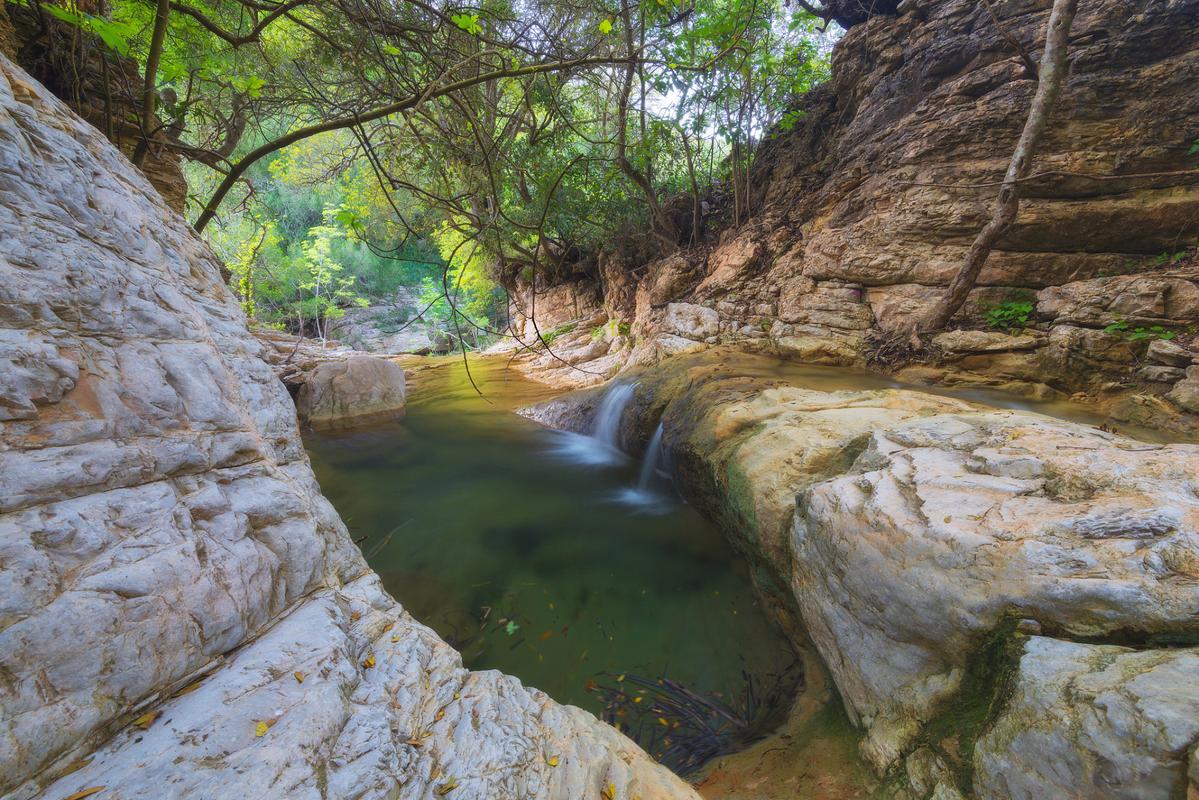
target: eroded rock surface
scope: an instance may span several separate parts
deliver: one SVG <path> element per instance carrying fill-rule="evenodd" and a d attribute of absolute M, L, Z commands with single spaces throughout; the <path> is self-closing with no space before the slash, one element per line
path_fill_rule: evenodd
<path fill-rule="evenodd" d="M 1196 743 L 1199 738 L 1199 652 L 1195 648 L 1139 651 L 1115 646 L 1079 644 L 1034 636 L 1026 645 L 1012 699 L 990 731 L 979 741 L 975 756 L 977 779 L 984 795 L 1025 800 L 1047 797 L 1101 800 L 1190 797 L 1199 789 L 1199 764 Z"/>
<path fill-rule="evenodd" d="M 29 77 L 0 56 L 0 559 L 0 795 L 58 800 L 86 788 L 103 787 L 97 798 L 348 797 L 578 798 L 610 790 L 616 797 L 688 798 L 692 791 L 613 729 L 499 673 L 464 671 L 457 654 L 385 594 L 316 485 L 302 448 L 291 400 L 220 277 L 216 258 L 122 155 Z"/>

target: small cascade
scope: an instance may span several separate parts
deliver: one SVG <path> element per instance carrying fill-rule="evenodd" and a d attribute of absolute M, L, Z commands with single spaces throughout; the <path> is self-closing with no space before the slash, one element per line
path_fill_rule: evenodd
<path fill-rule="evenodd" d="M 588 466 L 615 466 L 627 463 L 628 457 L 620 449 L 620 425 L 625 410 L 632 397 L 636 384 L 622 381 L 613 384 L 604 395 L 593 419 L 591 436 L 566 432 L 557 432 L 554 437 L 555 442 L 551 452 L 558 457 L 572 463 Z"/>
<path fill-rule="evenodd" d="M 596 413 L 594 425 L 593 436 L 598 442 L 616 450 L 620 450 L 620 425 L 624 411 L 633 394 L 635 383 L 619 382 L 612 385 L 605 395 Z"/>
<path fill-rule="evenodd" d="M 646 491 L 656 472 L 661 453 L 661 441 L 663 433 L 663 424 L 659 423 L 650 440 L 644 455 L 639 475 L 637 489 L 642 492 Z"/>

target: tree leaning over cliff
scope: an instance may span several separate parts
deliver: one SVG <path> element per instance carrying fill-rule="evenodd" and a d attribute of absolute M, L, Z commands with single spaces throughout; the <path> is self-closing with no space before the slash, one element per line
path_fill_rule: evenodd
<path fill-rule="evenodd" d="M 1001 186 L 992 218 L 976 237 L 964 263 L 949 285 L 941 301 L 914 324 L 915 333 L 943 329 L 965 302 L 994 246 L 1015 221 L 1019 207 L 1019 184 L 1029 175 L 1035 155 L 1056 105 L 1064 79 L 1069 36 L 1079 0 L 1055 0 L 1048 23 L 1045 46 L 1038 74 L 1038 83 L 1022 133 L 1013 154 Z"/>

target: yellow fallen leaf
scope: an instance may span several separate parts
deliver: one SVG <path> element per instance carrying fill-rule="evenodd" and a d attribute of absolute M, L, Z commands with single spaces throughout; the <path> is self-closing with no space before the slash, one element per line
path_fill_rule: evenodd
<path fill-rule="evenodd" d="M 441 707 L 437 712 L 435 716 L 435 721 L 439 721 L 444 718 L 445 713 L 445 709 Z"/>
<path fill-rule="evenodd" d="M 625 680 L 625 674 L 622 674 L 616 678 L 617 683 L 622 682 Z"/>
<path fill-rule="evenodd" d="M 195 691 L 197 689 L 203 684 L 203 679 L 202 679 L 182 688 L 173 694 L 171 698 L 177 698 L 188 694 Z"/>
<path fill-rule="evenodd" d="M 401 636 L 400 634 L 396 634 L 391 636 L 391 640 L 390 638 L 391 643 L 397 643 L 401 640 Z"/>
<path fill-rule="evenodd" d="M 303 683 L 306 676 L 302 671 L 295 671 L 293 674 L 295 678 L 298 683 Z"/>
<path fill-rule="evenodd" d="M 350 615 L 351 621 L 356 621 L 360 619 L 362 615 L 359 611 L 353 611 Z"/>
<path fill-rule="evenodd" d="M 362 662 L 362 666 L 368 669 L 373 668 L 376 664 L 375 655 L 371 654 Z"/>
<path fill-rule="evenodd" d="M 670 723 L 664 718 L 659 716 L 658 721 L 662 726 L 669 727 Z"/>
<path fill-rule="evenodd" d="M 148 730 L 162 713 L 162 710 L 155 710 L 146 713 L 136 719 L 133 724 L 137 727 L 143 730 Z"/>
<path fill-rule="evenodd" d="M 448 782 L 441 785 L 436 792 L 438 796 L 444 796 L 458 787 L 458 783 L 456 779 L 452 778 Z"/>
<path fill-rule="evenodd" d="M 615 800 L 616 792 L 616 788 L 614 783 L 610 782 L 601 792 L 601 796 L 606 800 Z"/>
<path fill-rule="evenodd" d="M 255 737 L 261 737 L 265 736 L 268 731 L 270 727 L 267 722 L 263 721 L 259 721 L 255 728 Z"/>
<path fill-rule="evenodd" d="M 72 763 L 61 773 L 60 777 L 78 771 L 93 761 L 94 757 L 89 755 L 88 757 L 80 759 Z"/>
<path fill-rule="evenodd" d="M 549 766 L 554 767 L 558 766 L 559 762 L 559 756 L 552 756 L 548 758 L 547 757 L 546 762 Z"/>
<path fill-rule="evenodd" d="M 422 747 L 422 740 L 416 737 L 410 737 L 404 742 L 407 744 L 414 747 Z"/>
<path fill-rule="evenodd" d="M 460 699 L 460 695 L 461 696 L 459 692 L 454 692 L 453 697 L 454 701 Z"/>
<path fill-rule="evenodd" d="M 96 794 L 106 788 L 106 786 L 94 786 L 82 790 L 68 796 L 63 800 L 82 800 L 82 799 Z"/>
<path fill-rule="evenodd" d="M 638 697 L 633 698 L 633 702 L 636 703 L 640 703 L 645 699 L 641 696 L 636 696 Z"/>

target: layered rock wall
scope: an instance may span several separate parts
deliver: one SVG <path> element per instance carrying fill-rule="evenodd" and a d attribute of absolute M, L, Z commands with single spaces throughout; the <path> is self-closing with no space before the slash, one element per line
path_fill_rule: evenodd
<path fill-rule="evenodd" d="M 469 673 L 456 653 L 385 594 L 334 511 L 321 496 L 303 451 L 290 398 L 220 277 L 217 258 L 105 138 L 9 61 L 0 56 L 0 676 L 0 794 L 7 798 L 348 797 L 576 798 L 595 797 L 691 798 L 691 790 L 609 726 L 496 672 Z"/>

